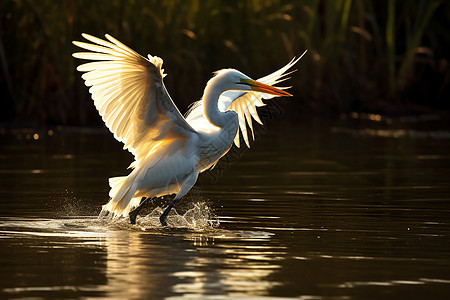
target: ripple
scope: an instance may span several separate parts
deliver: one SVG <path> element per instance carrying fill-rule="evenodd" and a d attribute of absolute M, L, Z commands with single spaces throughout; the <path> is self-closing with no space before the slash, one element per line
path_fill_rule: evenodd
<path fill-rule="evenodd" d="M 389 286 L 410 285 L 422 285 L 427 283 L 429 282 L 419 279 L 417 280 L 399 280 L 377 281 L 358 281 L 344 282 L 339 284 L 333 285 L 325 285 L 329 287 L 346 288 L 352 288 L 370 286 Z"/>
<path fill-rule="evenodd" d="M 330 130 L 335 133 L 341 133 L 359 136 L 372 136 L 376 137 L 397 138 L 402 138 L 406 137 L 413 138 L 423 138 L 446 139 L 450 139 L 450 132 L 441 130 L 431 131 L 426 131 L 407 129 L 376 129 L 370 128 L 356 129 L 348 128 L 334 127 Z"/>

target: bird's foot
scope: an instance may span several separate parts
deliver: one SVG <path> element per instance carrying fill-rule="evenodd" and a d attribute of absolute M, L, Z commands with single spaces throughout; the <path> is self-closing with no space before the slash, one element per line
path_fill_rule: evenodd
<path fill-rule="evenodd" d="M 130 224 L 134 225 L 136 224 L 136 220 L 138 213 L 138 211 L 134 210 L 129 213 Z"/>
<path fill-rule="evenodd" d="M 151 201 L 153 198 L 150 199 L 150 198 L 143 197 L 139 206 L 133 209 L 129 214 L 130 224 L 134 225 L 136 224 L 136 220 L 137 216 L 139 213 L 141 211 L 148 201 Z"/>
<path fill-rule="evenodd" d="M 167 220 L 167 215 L 163 214 L 160 216 L 160 222 L 163 227 L 166 227 L 167 226 L 167 222 L 166 218 Z"/>

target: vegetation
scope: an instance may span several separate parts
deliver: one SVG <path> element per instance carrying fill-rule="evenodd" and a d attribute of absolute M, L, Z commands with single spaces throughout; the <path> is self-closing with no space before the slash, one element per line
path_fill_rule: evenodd
<path fill-rule="evenodd" d="M 450 32 L 448 28 L 450 5 L 448 1 L 428 0 L 405 1 L 397 0 L 372 1 L 368 0 L 311 0 L 295 1 L 267 0 L 225 1 L 175 0 L 171 1 L 141 0 L 88 1 L 84 0 L 5 0 L 0 2 L 0 89 L 3 107 L 0 113 L 0 121 L 18 120 L 44 124 L 92 125 L 100 121 L 76 69 L 80 62 L 73 59 L 71 53 L 77 50 L 70 41 L 81 39 L 82 32 L 100 36 L 110 33 L 142 54 L 149 53 L 163 57 L 168 75 L 165 81 L 172 96 L 183 111 L 193 101 L 201 97 L 203 88 L 213 71 L 226 67 L 234 67 L 256 78 L 263 76 L 284 64 L 308 48 L 308 52 L 298 66 L 299 70 L 290 82 L 299 109 L 320 112 L 369 111 L 395 112 L 420 108 L 449 109 L 450 51 Z"/>

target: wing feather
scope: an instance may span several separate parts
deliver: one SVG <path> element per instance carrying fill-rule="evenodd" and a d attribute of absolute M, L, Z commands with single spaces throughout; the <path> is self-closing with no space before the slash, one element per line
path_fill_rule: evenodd
<path fill-rule="evenodd" d="M 249 126 L 249 127 L 251 131 L 252 136 L 252 140 L 254 140 L 254 132 L 253 128 L 252 119 L 249 108 L 249 106 L 253 106 L 252 105 L 251 103 L 242 103 L 242 105 L 246 121 Z"/>
<path fill-rule="evenodd" d="M 114 56 L 113 56 L 106 54 L 101 53 L 83 52 L 78 52 L 73 54 L 73 57 L 81 59 L 94 60 L 100 60 L 109 61 L 114 60 Z"/>
<path fill-rule="evenodd" d="M 158 144 L 166 143 L 168 148 L 170 143 L 183 141 L 191 135 L 196 133 L 180 113 L 167 92 L 163 83 L 162 59 L 149 55 L 148 59 L 142 56 L 116 39 L 109 35 L 105 35 L 105 40 L 86 34 L 81 34 L 84 38 L 93 43 L 81 42 L 74 42 L 75 45 L 91 52 L 78 52 L 73 54 L 74 57 L 94 61 L 85 63 L 77 67 L 78 71 L 85 72 L 82 77 L 88 87 L 95 105 L 106 125 L 113 133 L 116 139 L 124 143 L 124 147 L 134 154 L 137 162 L 141 159 L 147 157 Z"/>
<path fill-rule="evenodd" d="M 239 133 L 240 131 L 247 146 L 250 147 L 250 140 L 248 134 L 247 125 L 250 127 L 251 137 L 254 141 L 254 132 L 252 119 L 258 123 L 263 125 L 256 108 L 266 105 L 261 99 L 269 99 L 274 97 L 273 95 L 255 92 L 229 91 L 224 93 L 219 99 L 218 107 L 222 107 L 223 111 L 228 110 L 233 110 L 238 114 L 239 122 L 239 129 L 235 138 L 234 141 L 237 147 L 240 147 Z M 306 53 L 305 51 L 299 58 L 291 60 L 288 64 L 276 71 L 268 75 L 257 80 L 259 82 L 269 85 L 274 85 L 288 79 L 290 74 L 296 70 L 289 71 L 302 57 Z M 286 89 L 290 87 L 277 87 L 281 89 Z"/>
<path fill-rule="evenodd" d="M 263 125 L 263 123 L 259 117 L 259 116 L 256 109 L 256 105 L 252 102 L 251 103 L 247 103 L 249 104 L 248 107 L 250 114 L 254 120 L 260 124 L 261 125 Z"/>

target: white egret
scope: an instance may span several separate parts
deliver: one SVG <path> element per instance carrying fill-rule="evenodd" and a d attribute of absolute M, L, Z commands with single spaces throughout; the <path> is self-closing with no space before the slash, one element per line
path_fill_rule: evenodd
<path fill-rule="evenodd" d="M 293 96 L 282 89 L 271 86 L 286 79 L 287 71 L 302 58 L 294 59 L 281 69 L 256 81 L 234 69 L 219 70 L 207 83 L 202 99 L 194 104 L 184 118 L 180 113 L 163 85 L 164 72 L 162 68 L 163 60 L 159 57 L 148 55 L 148 59 L 140 55 L 108 34 L 105 40 L 86 34 L 81 35 L 91 43 L 73 41 L 74 45 L 90 51 L 73 53 L 73 57 L 95 61 L 79 65 L 77 71 L 85 72 L 82 76 L 95 104 L 106 125 L 118 140 L 124 143 L 124 149 L 128 149 L 134 156 L 135 161 L 130 165 L 131 172 L 128 176 L 109 178 L 110 201 L 102 207 L 102 215 L 110 213 L 114 217 L 130 217 L 131 223 L 135 223 L 137 213 L 148 199 L 173 194 L 177 194 L 159 218 L 163 226 L 167 225 L 166 218 L 171 209 L 194 185 L 200 173 L 214 167 L 220 158 L 228 152 L 233 142 L 240 147 L 239 129 L 248 148 L 249 138 L 248 125 L 253 136 L 252 118 L 262 124 L 255 107 L 263 106 L 262 98 L 268 99 L 277 96 Z"/>

